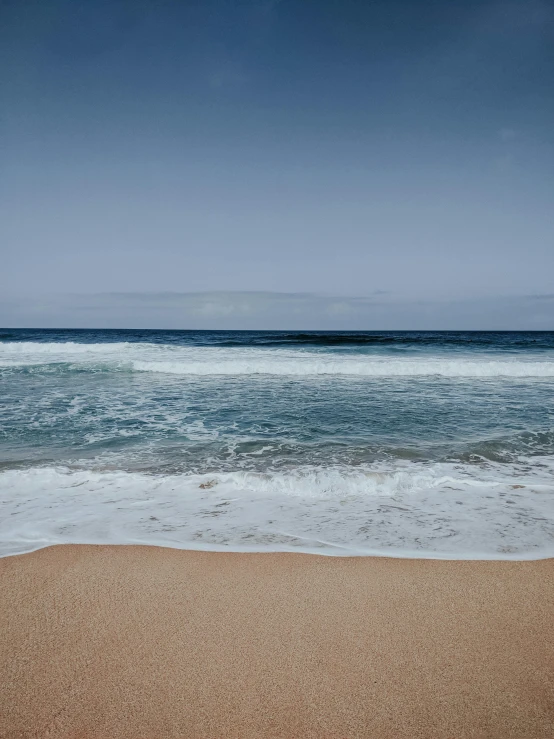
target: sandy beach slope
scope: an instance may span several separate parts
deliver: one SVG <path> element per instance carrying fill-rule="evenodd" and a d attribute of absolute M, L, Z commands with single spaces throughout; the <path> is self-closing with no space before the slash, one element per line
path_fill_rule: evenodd
<path fill-rule="evenodd" d="M 233 554 L 201 553 L 145 547 L 62 546 L 0 561 L 1 737 L 152 739 L 195 737 L 363 737 L 399 739 L 554 738 L 554 561 L 520 562 L 458 562 L 355 558 L 332 558 L 290 554 Z"/>

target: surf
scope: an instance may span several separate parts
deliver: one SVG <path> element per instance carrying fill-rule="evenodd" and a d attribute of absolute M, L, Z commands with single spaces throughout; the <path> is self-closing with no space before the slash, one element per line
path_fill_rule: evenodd
<path fill-rule="evenodd" d="M 57 543 L 143 543 L 181 548 L 241 551 L 295 551 L 340 556 L 363 556 L 370 555 L 457 559 L 536 559 L 554 555 L 554 502 L 552 496 L 553 458 L 547 457 L 507 464 L 395 463 L 353 467 L 348 465 L 302 466 L 288 470 L 259 472 L 243 471 L 169 474 L 92 468 L 84 462 L 79 465 L 5 470 L 0 473 L 0 486 L 3 492 L 3 516 L 0 526 L 0 556 L 21 553 Z"/>
<path fill-rule="evenodd" d="M 31 367 L 51 369 L 56 366 L 79 370 L 104 370 L 192 376 L 233 376 L 264 375 L 302 377 L 321 375 L 363 377 L 425 377 L 434 376 L 466 378 L 524 377 L 547 378 L 554 377 L 554 359 L 530 355 L 525 357 L 497 356 L 489 354 L 449 356 L 426 353 L 420 356 L 401 356 L 313 351 L 303 349 L 198 347 L 126 342 L 100 343 L 54 342 L 2 342 L 0 346 L 0 368 L 11 369 Z"/>

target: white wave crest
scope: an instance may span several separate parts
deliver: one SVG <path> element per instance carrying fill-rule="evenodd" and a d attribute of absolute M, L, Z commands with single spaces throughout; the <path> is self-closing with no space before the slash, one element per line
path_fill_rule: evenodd
<path fill-rule="evenodd" d="M 133 344 L 132 342 L 96 343 L 62 342 L 0 342 L 0 356 L 4 356 L 8 358 L 20 356 L 25 358 L 31 356 L 45 356 L 86 355 L 99 353 L 109 355 L 117 354 L 133 346 L 152 346 L 149 344 Z"/>
<path fill-rule="evenodd" d="M 527 358 L 471 354 L 445 358 L 438 355 L 393 357 L 385 355 L 356 354 L 283 349 L 184 347 L 143 343 L 114 343 L 84 344 L 73 343 L 5 342 L 0 344 L 0 367 L 16 367 L 50 365 L 65 363 L 84 368 L 98 366 L 143 372 L 197 376 L 243 376 L 248 375 L 303 376 L 414 377 L 433 376 L 486 378 L 501 377 L 554 377 L 554 358 L 541 358 L 531 355 Z"/>
<path fill-rule="evenodd" d="M 424 359 L 403 360 L 366 358 L 362 359 L 341 358 L 340 360 L 324 358 L 295 357 L 290 359 L 276 357 L 250 361 L 246 359 L 232 359 L 212 361 L 162 362 L 133 361 L 132 366 L 135 371 L 185 375 L 254 375 L 315 376 L 319 375 L 373 377 L 407 377 L 430 376 L 487 378 L 494 377 L 554 377 L 554 362 L 510 361 L 492 360 L 488 361 Z"/>

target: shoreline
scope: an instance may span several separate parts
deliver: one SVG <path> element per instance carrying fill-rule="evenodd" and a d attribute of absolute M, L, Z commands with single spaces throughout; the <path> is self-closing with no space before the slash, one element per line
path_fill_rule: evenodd
<path fill-rule="evenodd" d="M 6 708 L 0 721 L 0 737 L 69 737 L 156 739 L 167 737 L 361 737 L 404 739 L 500 738 L 551 739 L 554 716 L 554 560 L 459 560 L 332 556 L 291 553 L 224 553 L 141 545 L 58 545 L 0 559 L 0 680 Z"/>
<path fill-rule="evenodd" d="M 189 542 L 185 545 L 179 545 L 168 542 L 145 542 L 141 541 L 113 542 L 84 540 L 76 542 L 61 541 L 42 544 L 34 548 L 16 552 L 0 553 L 0 560 L 34 554 L 44 550 L 59 547 L 129 547 L 159 549 L 166 549 L 171 551 L 223 555 L 259 556 L 266 555 L 278 556 L 283 555 L 322 557 L 330 559 L 362 559 L 454 562 L 505 562 L 509 563 L 526 562 L 539 562 L 554 559 L 554 550 L 540 554 L 532 553 L 502 553 L 502 556 L 484 552 L 480 552 L 465 556 L 461 553 L 454 554 L 429 551 L 409 550 L 375 550 L 359 552 L 348 551 L 339 545 L 333 545 L 335 549 L 328 548 L 314 549 L 297 547 L 276 549 L 234 548 L 227 545 L 210 544 L 205 546 L 198 545 L 194 546 Z"/>

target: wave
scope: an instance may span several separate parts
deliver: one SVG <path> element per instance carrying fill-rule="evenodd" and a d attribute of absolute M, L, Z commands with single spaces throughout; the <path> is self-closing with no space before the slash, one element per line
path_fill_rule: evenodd
<path fill-rule="evenodd" d="M 139 347 L 141 344 L 130 342 L 115 342 L 85 343 L 69 341 L 67 342 L 45 342 L 8 341 L 0 343 L 0 357 L 4 357 L 9 358 L 26 357 L 30 355 L 50 355 L 54 356 L 63 355 L 82 355 L 102 353 L 109 354 L 116 354 L 135 346 Z M 156 345 L 145 344 L 141 345 L 146 347 Z"/>
<path fill-rule="evenodd" d="M 128 371 L 201 376 L 219 375 L 236 376 L 252 375 L 301 376 L 416 377 L 430 376 L 488 378 L 499 377 L 530 377 L 545 378 L 554 377 L 554 359 L 510 357 L 470 354 L 454 356 L 432 355 L 393 357 L 389 355 L 345 354 L 318 351 L 250 348 L 188 347 L 126 342 L 83 344 L 72 342 L 5 342 L 0 344 L 0 367 L 18 369 L 29 367 L 58 367 L 68 369 Z"/>
<path fill-rule="evenodd" d="M 285 471 L 196 474 L 149 474 L 119 470 L 55 467 L 4 470 L 0 475 L 2 494 L 0 525 L 0 555 L 19 553 L 58 543 L 139 543 L 181 548 L 241 551 L 299 551 L 333 555 L 370 555 L 462 559 L 535 559 L 554 555 L 554 457 L 535 458 L 512 464 L 430 464 L 401 462 L 388 466 L 358 466 L 300 467 Z"/>
<path fill-rule="evenodd" d="M 483 332 L 395 332 L 381 333 L 359 332 L 267 332 L 253 335 L 222 338 L 214 342 L 214 338 L 210 336 L 206 343 L 222 346 L 263 346 L 267 347 L 292 346 L 311 346 L 326 347 L 347 346 L 408 347 L 466 347 L 472 350 L 493 347 L 511 350 L 524 349 L 554 349 L 552 333 L 546 332 L 537 333 Z M 195 339 L 199 344 L 203 340 Z"/>
<path fill-rule="evenodd" d="M 189 363 L 181 362 L 164 362 L 132 361 L 132 367 L 135 371 L 185 375 L 259 375 L 312 376 L 320 375 L 374 377 L 421 377 L 430 376 L 487 378 L 494 377 L 554 377 L 554 362 L 526 361 L 483 361 L 427 359 L 404 360 L 382 359 L 355 359 L 303 358 L 279 359 L 250 361 L 246 359 L 220 361 L 216 363 L 198 360 Z"/>
<path fill-rule="evenodd" d="M 314 346 L 319 348 L 382 347 L 396 349 L 447 347 L 482 351 L 490 348 L 503 351 L 554 349 L 554 332 L 535 332 L 455 331 L 448 332 L 428 331 L 231 331 L 161 330 L 84 329 L 0 329 L 0 342 L 11 339 L 18 342 L 52 343 L 66 341 L 93 344 L 101 341 L 105 343 L 118 343 L 124 341 L 157 345 L 223 347 L 307 347 Z"/>

